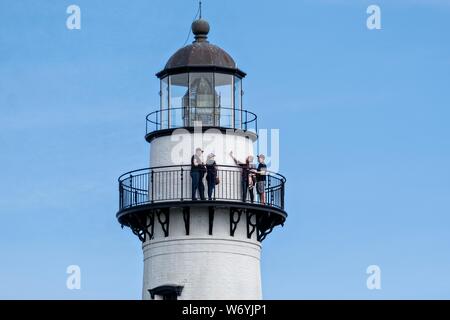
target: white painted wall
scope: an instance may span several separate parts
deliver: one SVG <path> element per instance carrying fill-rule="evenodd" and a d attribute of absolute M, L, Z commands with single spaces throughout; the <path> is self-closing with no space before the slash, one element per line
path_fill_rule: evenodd
<path fill-rule="evenodd" d="M 175 135 L 158 137 L 151 142 L 150 159 L 150 167 L 173 165 L 190 164 L 191 158 L 198 146 L 205 151 L 203 155 L 205 161 L 208 154 L 212 152 L 216 155 L 216 161 L 218 165 L 234 165 L 233 159 L 229 156 L 229 152 L 233 151 L 235 157 L 244 163 L 246 157 L 253 154 L 253 144 L 252 140 L 243 136 L 236 134 L 222 134 L 219 130 L 212 129 L 204 133 L 190 133 L 181 128 Z"/>
<path fill-rule="evenodd" d="M 169 237 L 165 238 L 160 224 L 156 222 L 154 239 L 143 243 L 144 264 L 143 299 L 151 299 L 148 289 L 168 284 L 185 286 L 179 299 L 262 299 L 261 285 L 260 260 L 261 245 L 256 239 L 256 231 L 249 240 L 246 231 L 246 217 L 243 213 L 233 238 L 229 234 L 229 209 L 218 209 L 215 213 L 213 235 L 208 235 L 209 226 L 208 213 L 206 208 L 191 209 L 190 235 L 186 236 L 181 209 L 171 209 Z"/>

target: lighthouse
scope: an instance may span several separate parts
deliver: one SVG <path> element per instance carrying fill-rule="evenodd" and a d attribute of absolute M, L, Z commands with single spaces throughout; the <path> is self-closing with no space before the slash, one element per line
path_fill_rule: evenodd
<path fill-rule="evenodd" d="M 264 157 L 253 153 L 258 140 L 257 114 L 243 105 L 243 80 L 246 74 L 238 68 L 233 58 L 224 50 L 208 41 L 210 24 L 201 18 L 192 23 L 193 42 L 175 52 L 156 76 L 160 80 L 159 107 L 146 117 L 146 139 L 150 146 L 149 168 L 130 171 L 119 177 L 119 209 L 116 216 L 122 227 L 128 227 L 142 243 L 143 257 L 143 277 L 142 298 L 146 300 L 227 299 L 262 299 L 260 262 L 262 243 L 275 227 L 283 225 L 287 217 L 284 204 L 286 178 L 264 166 Z"/>

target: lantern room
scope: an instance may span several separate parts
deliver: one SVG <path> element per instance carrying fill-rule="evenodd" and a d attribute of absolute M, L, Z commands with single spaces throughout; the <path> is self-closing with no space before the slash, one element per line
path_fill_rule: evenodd
<path fill-rule="evenodd" d="M 160 109 L 156 117 L 155 121 L 159 123 L 158 130 L 185 127 L 221 127 L 248 130 L 245 126 L 247 115 L 242 106 L 242 80 L 246 74 L 238 69 L 232 57 L 222 49 L 208 42 L 207 38 L 210 28 L 207 21 L 200 19 L 193 22 L 192 29 L 195 39 L 193 43 L 180 49 L 170 57 L 163 70 L 155 75 L 160 79 Z"/>

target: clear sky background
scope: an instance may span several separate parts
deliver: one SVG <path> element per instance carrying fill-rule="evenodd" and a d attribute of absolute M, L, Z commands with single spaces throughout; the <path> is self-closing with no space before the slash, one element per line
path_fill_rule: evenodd
<path fill-rule="evenodd" d="M 288 217 L 285 227 L 276 229 L 263 243 L 262 272 L 265 299 L 341 299 L 450 298 L 450 0 L 334 1 L 330 0 L 286 1 L 204 1 L 204 16 L 211 23 L 210 41 L 226 49 L 248 75 L 244 83 L 244 106 L 258 114 L 260 128 L 280 128 L 281 149 L 280 172 L 288 178 L 286 198 Z M 125 171 L 148 166 L 149 145 L 144 141 L 145 115 L 157 108 L 159 84 L 154 74 L 162 69 L 168 57 L 184 43 L 197 8 L 195 0 L 113 0 L 109 1 L 91 0 L 1 0 L 0 9 L 0 298 L 75 299 L 140 299 L 143 267 L 140 241 L 127 229 L 121 230 L 114 216 L 118 208 L 118 176 Z M 370 31 L 366 28 L 367 6 L 375 3 L 382 7 L 382 30 Z M 72 3 L 81 6 L 82 30 L 66 30 L 66 7 Z M 81 266 L 82 290 L 66 289 L 66 266 L 73 264 Z M 368 291 L 366 268 L 374 263 L 382 269 L 382 290 Z"/>

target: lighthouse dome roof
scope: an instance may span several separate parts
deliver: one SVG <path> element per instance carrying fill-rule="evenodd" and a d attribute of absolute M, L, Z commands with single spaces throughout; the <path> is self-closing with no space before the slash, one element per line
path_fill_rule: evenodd
<path fill-rule="evenodd" d="M 217 69 L 227 69 L 246 75 L 241 71 L 239 71 L 233 58 L 223 49 L 209 42 L 207 38 L 210 28 L 209 24 L 206 20 L 198 19 L 193 22 L 191 28 L 196 40 L 191 44 L 183 47 L 178 50 L 170 57 L 165 66 L 163 71 L 159 72 L 156 76 L 163 76 L 173 70 L 202 68 L 207 67 Z"/>

